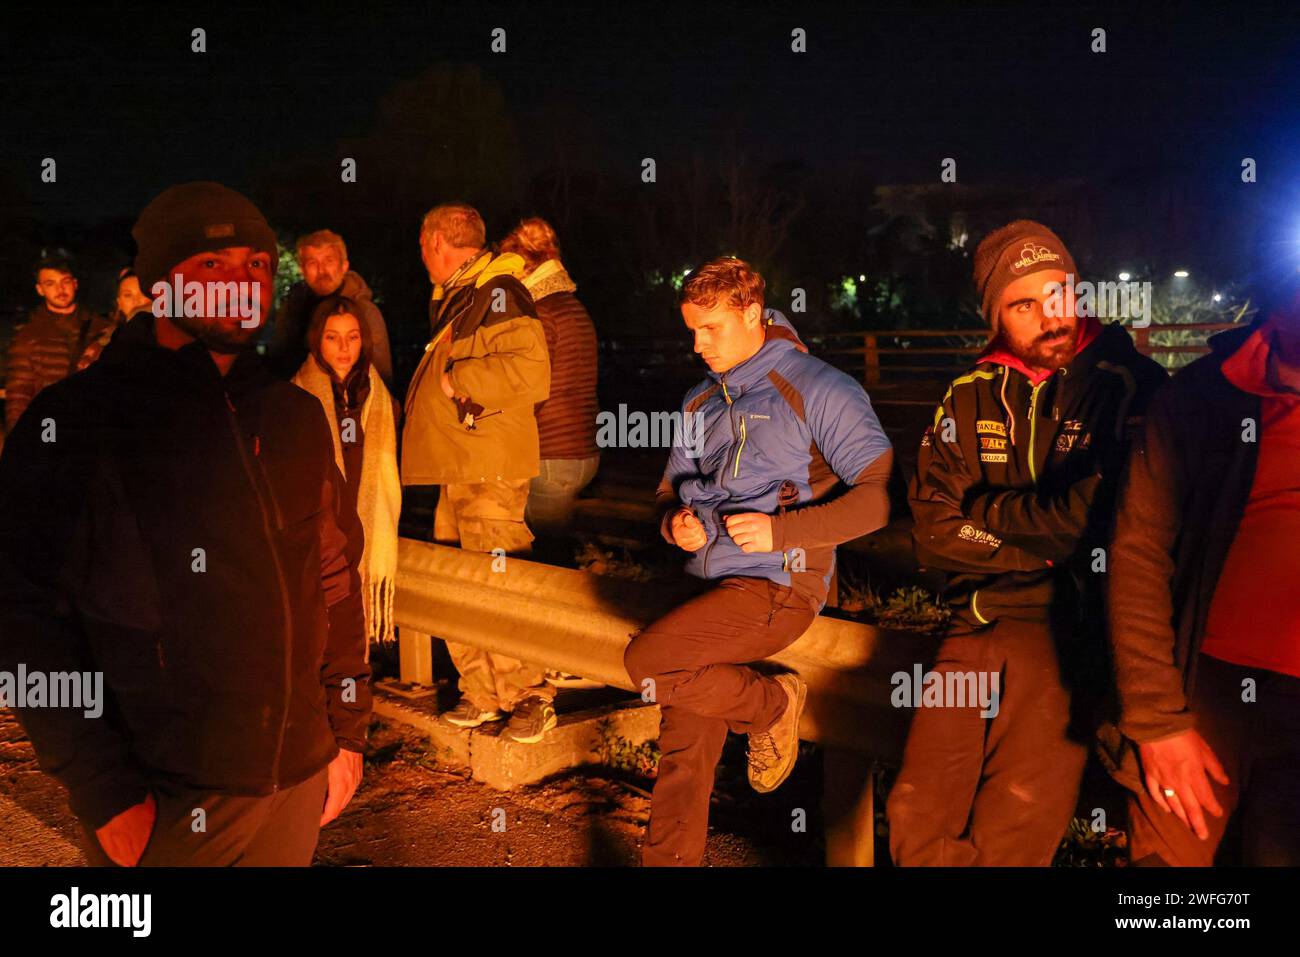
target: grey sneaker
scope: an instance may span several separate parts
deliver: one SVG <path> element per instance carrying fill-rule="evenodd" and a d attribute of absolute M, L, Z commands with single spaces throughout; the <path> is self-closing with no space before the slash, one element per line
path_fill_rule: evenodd
<path fill-rule="evenodd" d="M 518 702 L 513 711 L 505 733 L 509 738 L 520 743 L 536 743 L 542 740 L 546 732 L 554 728 L 558 720 L 552 701 L 536 695 L 529 695 Z"/>
<path fill-rule="evenodd" d="M 503 713 L 496 709 L 487 710 L 481 709 L 467 698 L 463 697 L 455 708 L 440 715 L 438 720 L 443 724 L 458 728 L 474 728 L 486 723 L 499 721 L 504 718 Z"/>
<path fill-rule="evenodd" d="M 781 684 L 787 695 L 788 703 L 786 711 L 767 732 L 749 734 L 748 779 L 752 787 L 760 793 L 767 793 L 775 790 L 789 777 L 797 758 L 799 739 L 799 723 L 806 700 L 807 684 L 795 674 L 780 674 L 774 679 Z"/>

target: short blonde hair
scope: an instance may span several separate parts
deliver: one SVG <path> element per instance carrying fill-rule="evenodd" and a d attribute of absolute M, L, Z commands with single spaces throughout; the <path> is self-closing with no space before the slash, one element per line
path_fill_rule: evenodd
<path fill-rule="evenodd" d="M 296 243 L 296 252 L 300 261 L 302 256 L 302 250 L 306 247 L 322 247 L 333 246 L 338 249 L 341 261 L 347 262 L 347 250 L 344 241 L 340 235 L 328 229 L 323 229 L 301 236 Z"/>
<path fill-rule="evenodd" d="M 680 291 L 679 304 L 689 303 L 705 309 L 712 309 L 720 303 L 743 312 L 749 305 L 757 303 L 761 309 L 764 304 L 765 282 L 761 275 L 746 262 L 736 257 L 720 257 L 705 264 L 688 274 Z"/>
<path fill-rule="evenodd" d="M 561 258 L 560 246 L 555 232 L 548 222 L 538 217 L 523 219 L 502 241 L 499 252 L 504 253 L 516 253 L 523 258 L 530 272 L 546 261 Z"/>
<path fill-rule="evenodd" d="M 461 203 L 448 203 L 436 206 L 426 213 L 422 221 L 421 235 L 426 236 L 436 232 L 441 232 L 451 246 L 458 248 L 469 248 L 482 249 L 486 244 L 486 231 L 484 222 L 477 210 L 467 204 Z"/>

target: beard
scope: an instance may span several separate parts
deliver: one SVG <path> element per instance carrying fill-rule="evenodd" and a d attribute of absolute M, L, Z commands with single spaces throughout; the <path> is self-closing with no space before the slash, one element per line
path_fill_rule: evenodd
<path fill-rule="evenodd" d="M 310 281 L 307 282 L 308 287 L 319 297 L 324 298 L 335 294 L 341 287 L 343 276 L 318 276 L 314 282 Z"/>
<path fill-rule="evenodd" d="M 1051 332 L 1037 336 L 1031 340 L 1017 340 L 1007 336 L 1007 345 L 1012 354 L 1029 368 L 1056 370 L 1068 364 L 1074 356 L 1079 329 L 1079 321 L 1075 319 L 1068 324 L 1064 324 Z"/>
<path fill-rule="evenodd" d="M 229 319 L 185 316 L 171 316 L 171 322 L 183 331 L 204 344 L 210 351 L 222 354 L 237 354 L 246 350 L 257 336 L 261 328 L 260 324 L 245 328 L 239 319 Z"/>

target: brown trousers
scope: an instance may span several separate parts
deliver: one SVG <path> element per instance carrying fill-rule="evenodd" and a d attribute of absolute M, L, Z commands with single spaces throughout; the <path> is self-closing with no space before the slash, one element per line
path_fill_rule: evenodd
<path fill-rule="evenodd" d="M 434 541 L 441 544 L 458 545 L 465 550 L 488 553 L 499 549 L 506 555 L 528 554 L 534 538 L 523 519 L 531 483 L 526 480 L 441 485 L 434 523 Z M 534 696 L 552 700 L 556 689 L 545 682 L 542 669 L 513 658 L 447 640 L 448 652 L 460 675 L 458 686 L 463 695 L 482 710 L 511 710 L 523 697 Z"/>
<path fill-rule="evenodd" d="M 319 823 L 327 792 L 327 769 L 323 769 L 308 780 L 265 797 L 226 796 L 164 784 L 154 786 L 157 815 L 153 830 L 137 866 L 262 866 L 305 867 L 311 864 L 319 837 Z M 83 846 L 89 866 L 117 867 L 105 854 L 93 832 L 83 824 Z"/>
<path fill-rule="evenodd" d="M 998 674 L 997 714 L 981 718 L 982 706 L 917 708 L 911 723 L 901 768 L 887 804 L 892 860 L 900 866 L 1049 866 L 1074 813 L 1088 748 L 1070 732 L 1070 693 L 1063 682 L 1057 647 L 1047 622 L 1003 619 L 983 628 L 956 617 L 930 670 L 942 676 L 952 672 Z"/>
<path fill-rule="evenodd" d="M 1205 812 L 1209 838 L 1201 841 L 1173 813 L 1162 810 L 1145 790 L 1129 797 L 1130 852 L 1133 863 L 1175 866 L 1209 866 L 1217 862 L 1256 866 L 1300 866 L 1300 678 L 1261 669 L 1243 667 L 1203 655 L 1198 660 L 1196 683 L 1189 703 L 1199 732 L 1218 758 L 1230 780 L 1226 787 L 1211 779 L 1211 787 L 1225 814 L 1219 819 Z M 1243 700 L 1245 679 L 1253 679 L 1254 700 Z"/>
<path fill-rule="evenodd" d="M 777 653 L 797 640 L 815 619 L 819 608 L 787 587 L 759 578 L 733 577 L 678 607 L 634 636 L 625 653 L 625 666 L 636 687 L 661 706 L 660 746 L 661 758 L 653 792 L 649 830 L 641 861 L 647 866 L 670 865 L 697 866 L 703 858 L 707 833 L 709 803 L 716 768 L 727 732 L 745 733 L 765 731 L 780 718 L 788 704 L 786 693 L 774 679 L 745 665 Z"/>

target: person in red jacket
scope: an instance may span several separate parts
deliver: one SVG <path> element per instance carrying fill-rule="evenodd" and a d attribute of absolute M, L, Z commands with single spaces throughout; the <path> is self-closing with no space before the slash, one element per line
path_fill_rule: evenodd
<path fill-rule="evenodd" d="M 1109 579 L 1108 614 L 1120 703 L 1117 733 L 1103 739 L 1115 778 L 1129 787 L 1130 855 L 1138 865 L 1207 866 L 1216 862 L 1300 867 L 1300 568 L 1294 548 L 1300 537 L 1300 286 L 1265 293 L 1273 302 L 1250 327 L 1226 331 L 1210 340 L 1211 353 L 1182 370 L 1157 394 L 1130 460 L 1120 500 Z"/>

